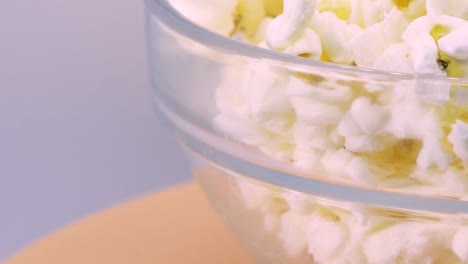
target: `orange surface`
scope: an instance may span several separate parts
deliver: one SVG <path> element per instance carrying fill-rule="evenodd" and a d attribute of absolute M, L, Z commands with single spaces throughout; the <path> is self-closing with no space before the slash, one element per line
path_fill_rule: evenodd
<path fill-rule="evenodd" d="M 236 239 L 232 236 L 208 203 L 198 186 L 192 183 L 147 196 L 99 213 L 65 228 L 24 250 L 6 262 L 11 264 L 48 263 L 72 264 L 77 263 L 83 264 L 106 263 L 118 264 L 123 263 L 166 263 L 175 264 L 198 263 L 249 264 L 253 262 Z"/>

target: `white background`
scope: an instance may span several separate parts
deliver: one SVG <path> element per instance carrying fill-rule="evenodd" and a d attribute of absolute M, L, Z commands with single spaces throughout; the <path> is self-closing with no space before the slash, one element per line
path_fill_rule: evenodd
<path fill-rule="evenodd" d="M 143 0 L 86 0 L 74 1 L 52 0 L 1 0 L 0 5 L 0 261 L 23 247 L 70 222 L 91 213 L 131 198 L 189 178 L 189 171 L 180 148 L 153 112 L 151 94 L 146 68 L 145 53 Z"/>

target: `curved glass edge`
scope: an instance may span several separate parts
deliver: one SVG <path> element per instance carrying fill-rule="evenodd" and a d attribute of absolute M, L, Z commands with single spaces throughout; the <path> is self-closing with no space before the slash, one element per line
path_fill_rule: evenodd
<path fill-rule="evenodd" d="M 428 81 L 447 82 L 451 82 L 468 84 L 468 78 L 450 78 L 441 76 L 414 74 L 394 72 L 389 72 L 372 69 L 313 60 L 290 55 L 261 48 L 228 38 L 205 29 L 193 23 L 182 15 L 169 4 L 167 0 L 145 0 L 145 6 L 165 24 L 173 30 L 186 37 L 206 46 L 226 53 L 260 59 L 267 59 L 284 63 L 291 63 L 297 66 L 301 66 L 319 68 L 323 68 L 334 71 L 351 73 L 355 74 L 357 73 L 373 75 L 376 77 L 389 78 L 396 78 L 402 80 L 410 80 L 419 79 Z"/>
<path fill-rule="evenodd" d="M 314 179 L 301 177 L 290 173 L 274 169 L 276 167 L 287 167 L 276 162 L 245 151 L 230 144 L 191 124 L 165 106 L 162 102 L 157 101 L 156 105 L 164 119 L 175 127 L 180 140 L 188 147 L 205 158 L 224 168 L 259 181 L 291 190 L 318 196 L 325 198 L 363 204 L 370 206 L 394 208 L 406 210 L 426 211 L 431 213 L 464 214 L 468 213 L 468 202 L 464 201 L 439 198 L 413 196 L 409 194 L 396 193 L 387 191 L 372 190 Z"/>

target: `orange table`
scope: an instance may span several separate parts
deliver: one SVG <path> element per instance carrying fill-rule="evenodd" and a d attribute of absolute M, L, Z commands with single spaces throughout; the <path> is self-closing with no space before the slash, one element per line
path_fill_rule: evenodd
<path fill-rule="evenodd" d="M 12 257 L 7 263 L 12 264 L 46 263 L 51 264 L 76 264 L 136 263 L 140 264 L 151 263 L 166 263 L 175 264 L 198 263 L 249 264 L 253 262 L 236 239 L 232 236 L 208 203 L 198 186 L 194 182 L 140 198 L 99 213 L 69 226 L 49 236 Z"/>

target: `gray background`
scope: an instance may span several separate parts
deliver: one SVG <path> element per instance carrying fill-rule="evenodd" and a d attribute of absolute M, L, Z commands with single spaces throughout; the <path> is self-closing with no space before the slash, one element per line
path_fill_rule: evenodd
<path fill-rule="evenodd" d="M 1 0 L 0 8 L 0 261 L 23 247 L 70 222 L 96 211 L 131 198 L 190 178 L 189 171 L 180 148 L 153 112 L 145 58 L 143 0 L 88 0 L 74 1 L 52 0 Z"/>

